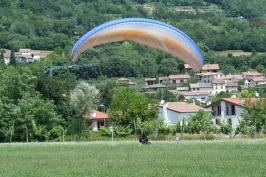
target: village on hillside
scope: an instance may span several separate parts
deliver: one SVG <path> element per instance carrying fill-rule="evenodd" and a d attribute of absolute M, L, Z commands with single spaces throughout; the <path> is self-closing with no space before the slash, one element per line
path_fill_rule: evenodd
<path fill-rule="evenodd" d="M 235 128 L 239 125 L 239 119 L 241 119 L 241 114 L 244 112 L 245 108 L 243 104 L 243 99 L 237 98 L 235 94 L 238 90 L 240 80 L 243 84 L 241 89 L 252 87 L 262 89 L 266 89 L 266 80 L 264 74 L 254 71 L 243 72 L 239 74 L 232 74 L 226 75 L 221 72 L 219 64 L 212 64 L 208 63 L 208 64 L 203 65 L 200 71 L 195 73 L 198 75 L 199 79 L 197 83 L 191 83 L 186 87 L 179 87 L 178 85 L 188 82 L 191 78 L 189 74 L 193 70 L 188 64 L 184 64 L 185 74 L 173 75 L 158 78 L 158 82 L 155 78 L 145 78 L 144 80 L 145 86 L 141 88 L 143 93 L 151 93 L 166 89 L 173 93 L 177 97 L 183 95 L 186 100 L 193 100 L 193 103 L 185 102 L 164 102 L 163 99 L 159 107 L 159 117 L 163 119 L 165 124 L 168 124 L 173 122 L 177 123 L 183 120 L 187 122 L 189 117 L 196 114 L 199 110 L 203 110 L 208 113 L 213 115 L 212 121 L 219 129 L 219 120 L 225 121 L 227 119 L 232 123 L 232 127 Z M 95 132 L 101 127 L 109 125 L 110 118 L 108 114 L 93 109 L 89 117 L 89 124 Z M 14 53 L 17 62 L 26 62 L 30 63 L 44 59 L 46 55 L 41 55 L 40 51 L 33 51 L 30 49 L 19 49 L 19 51 Z M 211 103 L 211 97 L 216 95 L 223 91 L 231 93 L 233 97 L 229 98 L 223 98 L 215 103 Z M 125 83 L 134 86 L 136 83 L 127 78 L 120 78 L 115 82 L 120 83 Z M 4 60 L 6 65 L 9 65 L 11 50 L 6 50 L 4 54 Z M 177 85 L 175 90 L 170 90 L 163 82 L 169 82 Z M 200 107 L 195 104 L 196 101 L 200 103 Z"/>

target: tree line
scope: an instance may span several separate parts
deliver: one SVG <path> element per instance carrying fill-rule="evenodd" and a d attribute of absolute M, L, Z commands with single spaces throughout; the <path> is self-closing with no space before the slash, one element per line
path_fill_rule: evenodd
<path fill-rule="evenodd" d="M 79 37 L 96 26 L 114 19 L 134 17 L 148 18 L 162 21 L 172 25 L 182 30 L 198 43 L 201 42 L 208 46 L 211 50 L 239 50 L 261 52 L 265 51 L 265 25 L 250 25 L 251 21 L 263 20 L 265 9 L 263 1 L 254 1 L 242 0 L 234 1 L 226 0 L 220 1 L 202 0 L 198 1 L 192 0 L 186 1 L 180 0 L 176 1 L 168 0 L 155 0 L 157 1 L 147 0 L 109 0 L 105 1 L 101 0 L 96 1 L 80 0 L 59 0 L 51 1 L 45 0 L 40 2 L 36 0 L 31 1 L 27 0 L 4 0 L 0 2 L 0 47 L 10 49 L 17 50 L 20 48 L 29 48 L 39 50 L 52 50 L 56 47 L 64 48 L 68 45 L 72 46 Z M 197 14 L 188 14 L 187 12 L 177 11 L 173 7 L 180 8 L 187 7 L 196 9 Z M 138 4 L 143 4 L 148 3 L 155 7 L 152 13 L 148 13 L 148 11 L 141 6 L 135 6 Z M 218 12 L 199 12 L 198 9 L 209 9 L 214 7 L 221 10 L 222 13 Z M 143 50 L 138 52 L 143 54 Z"/>

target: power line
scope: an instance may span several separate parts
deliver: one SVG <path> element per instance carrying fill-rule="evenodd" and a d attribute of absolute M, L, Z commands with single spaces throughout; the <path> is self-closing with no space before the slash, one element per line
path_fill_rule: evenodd
<path fill-rule="evenodd" d="M 52 62 L 51 60 L 50 67 L 44 66 L 44 73 L 50 72 L 49 73 L 49 75 L 52 76 L 53 74 L 53 70 L 64 69 L 75 68 L 90 67 L 98 66 L 100 67 L 100 65 L 96 63 L 88 64 L 78 64 L 74 65 L 58 66 L 54 66 L 53 67 Z M 100 73 L 101 73 L 101 69 L 100 68 Z"/>

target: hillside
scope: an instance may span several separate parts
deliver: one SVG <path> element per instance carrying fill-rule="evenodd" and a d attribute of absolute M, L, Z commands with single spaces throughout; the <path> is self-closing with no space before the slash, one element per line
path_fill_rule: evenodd
<path fill-rule="evenodd" d="M 240 51 L 252 53 L 262 53 L 266 51 L 266 37 L 265 33 L 266 29 L 266 25 L 260 24 L 252 24 L 251 22 L 265 19 L 266 8 L 262 1 L 236 0 L 238 1 L 222 0 L 170 0 L 158 2 L 154 0 L 96 0 L 45 0 L 41 1 L 35 0 L 4 0 L 0 2 L 0 48 L 11 49 L 16 51 L 20 48 L 29 48 L 33 50 L 51 51 L 59 47 L 66 56 L 65 63 L 69 63 L 69 57 L 72 47 L 80 36 L 95 27 L 111 20 L 130 17 L 138 17 L 158 20 L 174 26 L 188 34 L 199 46 L 203 52 L 205 59 L 205 63 L 216 63 L 220 64 L 222 70 L 233 63 L 224 63 L 226 55 L 216 57 L 216 51 Z M 163 76 L 171 74 L 176 74 L 184 72 L 183 62 L 168 54 L 145 46 L 130 42 L 118 42 L 120 43 L 102 45 L 83 53 L 78 62 L 83 63 L 90 63 L 94 62 L 101 63 L 103 74 L 109 77 L 119 77 L 123 76 L 130 77 L 140 76 L 147 77 Z M 99 77 L 99 71 L 89 71 L 89 73 L 80 71 L 77 73 L 82 79 L 93 78 Z M 264 54 L 261 59 L 249 62 L 251 55 L 241 59 L 246 61 L 248 68 L 255 69 L 258 64 L 264 64 L 257 61 L 264 61 Z M 241 70 L 241 66 L 233 65 L 236 73 Z M 242 58 L 242 54 L 233 55 Z M 235 58 L 232 60 L 237 60 L 240 58 Z"/>

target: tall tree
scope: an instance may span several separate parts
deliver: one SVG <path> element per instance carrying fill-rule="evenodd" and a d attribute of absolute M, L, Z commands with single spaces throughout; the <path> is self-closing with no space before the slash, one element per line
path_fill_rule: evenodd
<path fill-rule="evenodd" d="M 0 59 L 0 60 L 4 59 L 4 50 L 1 50 Z"/>
<path fill-rule="evenodd" d="M 135 137 L 136 135 L 137 119 L 138 119 L 142 122 L 155 119 L 158 118 L 158 110 L 157 101 L 152 100 L 147 98 L 142 94 L 130 88 L 125 88 L 127 89 L 118 90 L 115 94 L 113 101 L 111 103 L 108 113 L 113 121 L 120 125 L 125 126 L 132 125 L 130 126 L 134 129 Z"/>
<path fill-rule="evenodd" d="M 15 68 L 16 66 L 16 58 L 14 54 L 14 52 L 15 51 L 11 50 L 10 60 L 9 64 L 14 66 Z"/>
<path fill-rule="evenodd" d="M 84 82 L 80 82 L 73 91 L 73 92 L 70 97 L 71 104 L 73 108 L 76 113 L 77 121 L 78 119 L 79 129 L 79 138 L 80 138 L 84 125 L 85 121 L 88 117 L 92 109 L 96 109 L 99 105 L 99 100 L 100 96 L 99 91 L 94 85 L 89 85 L 88 83 Z"/>

